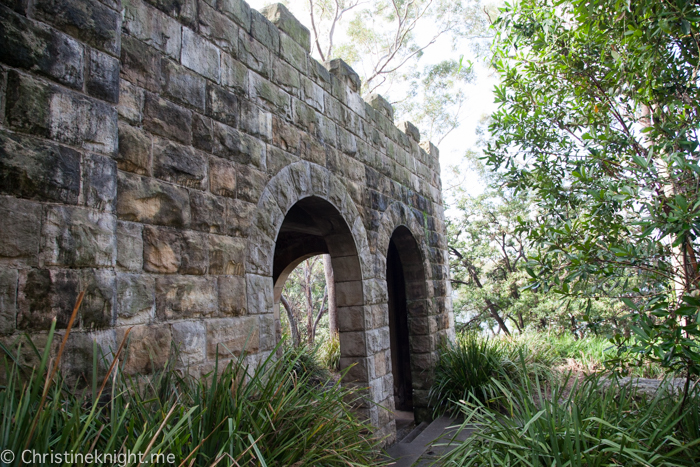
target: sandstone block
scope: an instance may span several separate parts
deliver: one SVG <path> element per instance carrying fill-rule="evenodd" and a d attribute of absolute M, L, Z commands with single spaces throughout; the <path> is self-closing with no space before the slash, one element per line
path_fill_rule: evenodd
<path fill-rule="evenodd" d="M 241 104 L 241 111 L 240 128 L 248 134 L 267 142 L 271 141 L 272 137 L 272 114 L 269 112 L 260 108 L 250 101 L 244 100 Z"/>
<path fill-rule="evenodd" d="M 367 358 L 355 357 L 340 357 L 340 366 L 341 372 L 347 371 L 343 379 L 344 383 L 367 383 L 368 381 L 369 367 Z"/>
<path fill-rule="evenodd" d="M 336 284 L 336 301 L 338 307 L 345 306 L 363 305 L 364 303 L 362 289 L 362 281 L 351 281 L 349 282 L 341 282 Z"/>
<path fill-rule="evenodd" d="M 119 13 L 98 2 L 86 0 L 38 0 L 34 3 L 35 13 L 37 18 L 47 22 L 89 44 L 114 56 L 119 56 L 120 42 L 121 18 Z"/>
<path fill-rule="evenodd" d="M 218 280 L 219 302 L 219 313 L 223 315 L 238 316 L 242 316 L 247 314 L 246 291 L 246 282 L 244 277 L 219 276 Z"/>
<path fill-rule="evenodd" d="M 251 227 L 253 216 L 257 205 L 238 199 L 227 199 L 225 219 L 226 219 L 226 234 L 241 237 L 246 237 Z"/>
<path fill-rule="evenodd" d="M 183 28 L 182 41 L 182 50 L 181 61 L 184 66 L 191 69 L 197 73 L 218 83 L 220 79 L 220 52 L 218 48 L 188 28 Z"/>
<path fill-rule="evenodd" d="M 182 23 L 191 28 L 196 28 L 197 24 L 197 0 L 146 0 L 146 1 L 170 16 L 177 19 Z"/>
<path fill-rule="evenodd" d="M 146 93 L 144 111 L 144 128 L 158 135 L 175 140 L 183 144 L 187 145 L 191 144 L 192 138 L 192 133 L 191 129 L 192 121 L 192 113 L 188 110 L 150 93 Z"/>
<path fill-rule="evenodd" d="M 238 190 L 238 199 L 253 203 L 257 203 L 268 180 L 265 174 L 248 166 L 240 165 L 238 168 L 238 176 L 237 180 Z"/>
<path fill-rule="evenodd" d="M 272 313 L 273 303 L 273 287 L 272 278 L 253 274 L 246 274 L 248 305 L 248 310 L 249 314 L 263 314 Z"/>
<path fill-rule="evenodd" d="M 228 54 L 222 52 L 221 79 L 221 85 L 227 88 L 231 88 L 238 93 L 247 93 L 248 87 L 248 70 L 246 66 Z"/>
<path fill-rule="evenodd" d="M 108 327 L 113 324 L 113 315 L 116 284 L 116 277 L 113 271 L 102 269 L 88 269 L 80 271 L 80 290 L 85 290 L 85 295 L 79 312 L 80 322 L 81 329 L 100 329 Z M 69 316 L 72 311 L 72 305 L 68 310 Z"/>
<path fill-rule="evenodd" d="M 1 197 L 0 202 L 0 242 L 0 256 L 5 262 L 9 259 L 10 264 L 18 266 L 23 265 L 36 265 L 39 250 L 42 209 L 40 204 L 15 198 Z"/>
<path fill-rule="evenodd" d="M 206 84 L 206 80 L 199 75 L 190 71 L 186 68 L 169 60 L 163 60 L 162 78 L 163 80 L 163 90 L 166 96 L 170 97 L 174 101 L 186 105 L 192 106 L 202 110 L 205 108 Z"/>
<path fill-rule="evenodd" d="M 190 193 L 190 204 L 192 223 L 192 228 L 205 232 L 216 233 L 225 233 L 227 229 L 226 224 L 227 224 L 226 217 L 227 205 L 225 199 L 203 192 L 192 190 Z"/>
<path fill-rule="evenodd" d="M 308 104 L 321 112 L 324 112 L 325 106 L 325 102 L 327 94 L 324 92 L 323 88 L 318 85 L 306 77 L 302 77 L 301 81 L 303 85 L 302 92 L 302 99 Z M 338 105 L 340 107 L 339 102 Z"/>
<path fill-rule="evenodd" d="M 208 251 L 205 237 L 201 234 L 190 231 L 182 232 L 165 228 L 150 226 L 145 226 L 143 235 L 144 249 L 144 270 L 151 272 L 173 274 L 173 273 L 201 275 L 206 273 L 208 266 Z"/>
<path fill-rule="evenodd" d="M 244 276 L 245 241 L 239 238 L 213 235 L 209 237 L 209 262 L 210 260 L 209 270 L 210 274 Z"/>
<path fill-rule="evenodd" d="M 292 163 L 299 161 L 298 157 L 283 150 L 279 149 L 274 146 L 267 146 L 266 163 L 267 173 L 273 176 Z"/>
<path fill-rule="evenodd" d="M 371 94 L 369 97 L 368 102 L 375 110 L 393 122 L 394 114 L 393 108 L 390 103 L 379 94 Z"/>
<path fill-rule="evenodd" d="M 158 51 L 154 48 L 128 35 L 124 35 L 122 42 L 120 65 L 121 77 L 133 84 L 152 92 L 159 92 L 161 83 L 160 70 L 161 57 Z"/>
<path fill-rule="evenodd" d="M 227 17 L 220 13 L 203 1 L 199 1 L 199 32 L 202 34 L 222 49 L 234 55 L 238 54 L 238 43 L 239 27 Z"/>
<path fill-rule="evenodd" d="M 126 357 L 124 363 L 123 370 L 125 374 L 134 376 L 151 374 L 155 371 L 162 369 L 170 357 L 172 342 L 171 330 L 169 325 L 141 325 L 131 328 L 126 349 Z M 125 336 L 126 328 L 119 328 L 117 331 L 117 337 L 116 342 L 121 342 Z"/>
<path fill-rule="evenodd" d="M 207 160 L 204 155 L 188 146 L 183 146 L 165 139 L 159 138 L 155 138 L 153 144 L 153 172 L 154 176 L 160 179 L 191 188 L 204 189 L 207 184 Z"/>
<path fill-rule="evenodd" d="M 218 156 L 247 166 L 250 165 L 263 170 L 265 166 L 265 155 L 266 149 L 264 143 L 254 137 L 248 135 L 226 125 L 218 123 L 214 123 L 213 128 L 213 144 L 212 153 Z"/>
<path fill-rule="evenodd" d="M 70 92 L 53 85 L 44 85 L 33 79 L 11 71 L 8 76 L 7 119 L 10 125 L 22 130 L 80 147 L 87 150 L 109 154 L 115 154 L 117 147 L 117 114 L 115 108 L 103 102 Z"/>
<path fill-rule="evenodd" d="M 361 357 L 367 355 L 367 348 L 365 342 L 365 337 L 363 332 L 343 332 L 339 334 L 340 340 L 341 353 L 343 357 Z"/>
<path fill-rule="evenodd" d="M 84 160 L 83 191 L 85 206 L 110 213 L 113 212 L 117 193 L 116 190 L 117 186 L 116 182 L 117 176 L 117 163 L 111 158 L 95 154 L 87 154 Z"/>
<path fill-rule="evenodd" d="M 122 6 L 124 10 L 123 31 L 135 38 L 158 49 L 171 57 L 179 60 L 181 48 L 181 27 L 179 23 L 162 12 L 144 3 L 140 0 L 122 0 Z"/>
<path fill-rule="evenodd" d="M 128 221 L 183 227 L 188 226 L 190 222 L 190 208 L 189 195 L 186 189 L 180 188 L 155 180 L 125 173 L 118 172 L 118 189 L 117 212 L 120 219 Z"/>
<path fill-rule="evenodd" d="M 179 271 L 180 274 L 201 275 L 207 273 L 209 262 L 209 255 L 206 235 L 197 232 L 189 231 L 182 232 L 182 253 Z"/>
<path fill-rule="evenodd" d="M 144 100 L 144 91 L 125 80 L 120 80 L 119 106 L 117 106 L 118 116 L 133 125 L 137 125 L 141 123 Z"/>
<path fill-rule="evenodd" d="M 251 10 L 247 3 L 243 0 L 220 0 L 218 3 L 218 8 L 225 14 L 235 21 L 244 31 L 250 31 L 251 23 Z"/>
<path fill-rule="evenodd" d="M 275 54 L 277 54 L 279 50 L 279 29 L 259 12 L 255 10 L 251 10 L 251 26 L 250 33 L 255 39 L 269 49 Z"/>
<path fill-rule="evenodd" d="M 365 328 L 364 317 L 364 310 L 362 306 L 353 306 L 351 307 L 338 307 L 338 327 L 341 332 L 361 331 Z"/>
<path fill-rule="evenodd" d="M 149 134 L 141 130 L 123 122 L 119 122 L 119 152 L 116 160 L 118 169 L 142 175 L 149 175 L 151 167 L 151 155 L 152 141 Z"/>
<path fill-rule="evenodd" d="M 18 280 L 19 276 L 17 270 L 13 269 L 6 269 L 2 268 L 0 271 L 0 334 L 10 334 L 14 332 L 16 328 L 17 306 L 17 301 L 16 301 Z"/>
<path fill-rule="evenodd" d="M 172 337 L 175 348 L 176 354 L 180 363 L 186 366 L 202 363 L 205 357 L 206 331 L 205 325 L 201 322 L 193 321 L 187 321 L 183 322 L 173 323 L 172 328 Z"/>
<path fill-rule="evenodd" d="M 259 326 L 259 348 L 263 351 L 269 351 L 273 349 L 277 343 L 277 334 L 275 320 L 272 314 L 258 316 Z"/>
<path fill-rule="evenodd" d="M 334 75 L 342 82 L 346 84 L 349 88 L 355 92 L 359 92 L 361 87 L 361 81 L 358 74 L 346 63 L 341 59 L 334 59 L 329 62 L 326 65 L 330 73 Z"/>
<path fill-rule="evenodd" d="M 83 73 L 84 67 L 83 46 L 69 36 L 42 25 L 37 25 L 24 17 L 12 12 L 4 6 L 0 6 L 0 43 L 4 44 L 0 49 L 0 61 L 8 65 L 34 71 L 75 89 L 81 89 L 84 81 Z"/>
<path fill-rule="evenodd" d="M 265 46 L 243 30 L 239 31 L 239 60 L 251 69 L 265 77 L 270 77 L 270 51 Z"/>
<path fill-rule="evenodd" d="M 272 82 L 281 87 L 285 91 L 290 94 L 299 97 L 303 79 L 308 81 L 308 78 L 302 78 L 297 70 L 283 61 L 275 59 L 272 64 L 272 74 L 271 78 Z"/>
<path fill-rule="evenodd" d="M 129 271 L 141 271 L 143 267 L 143 244 L 142 231 L 143 227 L 141 224 L 119 221 L 117 223 L 117 266 Z"/>
<path fill-rule="evenodd" d="M 157 317 L 161 320 L 183 319 L 197 316 L 206 315 L 216 312 L 218 305 L 217 283 L 215 277 L 179 276 L 164 276 L 156 278 L 156 309 Z"/>
<path fill-rule="evenodd" d="M 262 107 L 267 109 L 276 114 L 291 120 L 291 97 L 278 87 L 255 73 L 249 72 L 249 93 L 251 98 Z"/>
<path fill-rule="evenodd" d="M 211 192 L 216 195 L 221 196 L 235 198 L 236 194 L 236 173 L 235 164 L 215 157 L 209 159 L 209 170 L 210 174 L 209 179 Z"/>
<path fill-rule="evenodd" d="M 86 80 L 86 91 L 92 96 L 113 103 L 118 103 L 119 97 L 119 61 L 115 58 L 91 48 L 88 57 L 88 64 Z"/>
<path fill-rule="evenodd" d="M 390 348 L 390 343 L 389 328 L 390 327 L 386 326 L 381 328 L 372 330 L 368 330 L 366 333 L 367 349 L 369 353 L 373 355 L 374 354 L 386 350 Z"/>
<path fill-rule="evenodd" d="M 211 361 L 217 357 L 222 358 L 229 358 L 233 356 L 239 356 L 243 350 L 247 353 L 256 353 L 259 349 L 260 339 L 258 321 L 257 317 L 247 316 L 242 317 L 215 319 L 207 320 L 206 324 L 207 332 L 207 356 Z"/>
<path fill-rule="evenodd" d="M 208 83 L 206 93 L 206 114 L 213 119 L 234 127 L 238 125 L 239 117 L 239 102 L 237 97 L 232 93 L 219 86 Z"/>
<path fill-rule="evenodd" d="M 112 352 L 116 352 L 117 344 L 115 340 L 116 334 L 114 330 L 84 332 L 73 330 L 66 343 L 60 366 L 62 374 L 66 379 L 67 383 L 72 386 L 85 387 L 91 384 L 93 376 L 93 355 L 96 347 L 97 355 L 97 371 L 96 378 L 99 382 L 105 377 L 112 359 Z M 58 334 L 54 341 L 59 341 L 62 336 Z"/>
<path fill-rule="evenodd" d="M 294 41 L 304 48 L 305 52 L 310 52 L 310 31 L 298 21 L 284 5 L 280 3 L 276 3 L 266 7 L 261 11 L 264 16 L 281 30 L 288 34 Z"/>
<path fill-rule="evenodd" d="M 292 38 L 283 31 L 280 35 L 280 54 L 283 59 L 303 74 L 306 74 L 310 67 L 307 63 L 308 61 L 312 61 L 313 59 L 309 57 L 307 51 Z"/>
<path fill-rule="evenodd" d="M 272 118 L 272 141 L 275 146 L 293 154 L 298 154 L 300 149 L 301 135 L 298 129 L 288 123 L 283 119 L 273 115 Z"/>
<path fill-rule="evenodd" d="M 116 257 L 116 218 L 112 215 L 87 209 L 64 206 L 47 206 L 44 215 L 42 226 L 41 258 L 44 265 L 82 268 L 87 267 L 107 267 L 114 266 Z"/>

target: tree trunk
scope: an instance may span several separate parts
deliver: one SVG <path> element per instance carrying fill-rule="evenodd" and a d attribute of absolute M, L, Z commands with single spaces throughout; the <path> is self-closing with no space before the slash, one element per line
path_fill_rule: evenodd
<path fill-rule="evenodd" d="M 507 335 L 510 336 L 511 334 L 503 319 L 500 316 L 497 311 L 497 306 L 492 302 L 488 299 L 486 299 L 486 303 L 490 312 L 491 316 L 495 319 L 498 324 L 500 329 Z"/>
<path fill-rule="evenodd" d="M 307 341 L 309 346 L 312 347 L 315 339 L 313 322 L 314 323 L 312 288 L 312 271 L 313 265 L 310 261 L 304 262 L 304 284 L 303 284 L 306 307 L 307 315 Z"/>
<path fill-rule="evenodd" d="M 331 337 L 338 334 L 337 315 L 337 310 L 335 289 L 334 274 L 331 262 L 331 256 L 326 254 L 327 255 L 323 255 L 325 278 L 327 290 L 327 294 L 329 319 L 329 334 Z"/>
<path fill-rule="evenodd" d="M 298 347 L 300 344 L 300 337 L 298 329 L 297 321 L 290 304 L 283 294 L 281 297 L 281 302 L 286 311 L 290 327 L 290 331 L 292 335 L 292 339 L 294 347 Z"/>

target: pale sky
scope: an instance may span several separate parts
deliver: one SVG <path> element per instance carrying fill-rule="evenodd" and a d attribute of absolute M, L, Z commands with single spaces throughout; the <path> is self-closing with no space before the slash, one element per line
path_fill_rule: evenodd
<path fill-rule="evenodd" d="M 460 113 L 461 125 L 446 137 L 439 146 L 440 154 L 440 162 L 442 171 L 443 187 L 449 186 L 450 180 L 447 168 L 452 165 L 458 165 L 466 151 L 475 144 L 477 138 L 475 132 L 478 122 L 484 115 L 488 115 L 496 109 L 493 99 L 492 90 L 497 81 L 491 70 L 481 63 L 475 61 L 475 82 L 464 86 L 468 99 Z M 420 61 L 420 67 L 451 58 L 455 59 L 464 54 L 465 60 L 470 59 L 474 61 L 471 50 L 467 44 L 462 45 L 463 50 L 453 50 L 448 38 L 439 40 L 428 48 Z M 307 0 L 291 0 L 284 2 L 301 23 L 311 30 Z M 469 193 L 475 195 L 482 192 L 483 188 L 476 174 L 467 174 L 465 184 Z M 260 10 L 265 6 L 275 2 L 271 0 L 247 0 L 251 7 Z M 341 31 L 336 42 L 342 39 L 343 32 Z M 416 35 L 419 41 L 421 35 L 420 30 Z"/>

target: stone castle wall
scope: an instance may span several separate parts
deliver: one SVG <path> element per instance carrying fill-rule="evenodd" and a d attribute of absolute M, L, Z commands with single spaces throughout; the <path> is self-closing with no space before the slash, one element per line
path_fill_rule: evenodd
<path fill-rule="evenodd" d="M 453 331 L 437 148 L 419 140 L 419 131 L 409 122 L 394 126 L 392 108 L 380 95 L 362 100 L 358 75 L 340 60 L 324 66 L 309 56 L 310 33 L 281 6 L 268 7 L 263 15 L 239 0 L 0 0 L 0 340 L 7 345 L 28 331 L 39 345 L 54 318 L 63 330 L 80 289 L 87 292 L 65 356 L 64 371 L 76 377 L 91 368 L 93 339 L 104 349 L 114 348 L 129 327 L 133 327 L 125 372 L 147 374 L 166 361 L 173 343 L 180 348 L 180 364 L 202 372 L 210 371 L 214 358 L 227 359 L 247 342 L 253 359 L 267 355 L 277 342 L 273 268 L 276 238 L 286 213 L 296 201 L 312 196 L 329 201 L 349 227 L 359 263 L 358 276 L 337 284 L 343 365 L 356 364 L 355 380 L 366 387 L 373 402 L 394 409 L 387 310 L 386 258 L 389 239 L 398 225 L 408 227 L 420 250 L 421 290 L 410 303 L 411 363 L 422 376 L 413 380 L 415 409 L 427 417 L 427 390 L 438 341 Z M 393 414 L 374 405 L 364 409 L 382 436 L 394 430 Z M 346 258 L 334 255 L 334 267 Z"/>

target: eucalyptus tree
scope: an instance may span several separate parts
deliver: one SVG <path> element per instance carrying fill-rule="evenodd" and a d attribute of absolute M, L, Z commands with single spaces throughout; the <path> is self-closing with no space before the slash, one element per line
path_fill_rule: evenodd
<path fill-rule="evenodd" d="M 633 338 L 628 344 L 620 334 L 616 338 L 623 348 L 657 361 L 671 371 L 683 370 L 689 377 L 700 374 L 700 358 L 698 316 L 700 308 L 697 259 L 700 221 L 698 129 L 700 125 L 698 76 L 700 49 L 700 12 L 697 3 L 684 0 L 575 0 L 569 1 L 525 0 L 506 5 L 496 22 L 493 64 L 502 79 L 494 94 L 500 106 L 490 125 L 492 140 L 487 150 L 488 164 L 503 173 L 512 189 L 534 191 L 537 215 L 527 227 L 534 248 L 528 266 L 533 285 L 571 297 L 615 296 L 624 301 L 634 321 Z"/>

